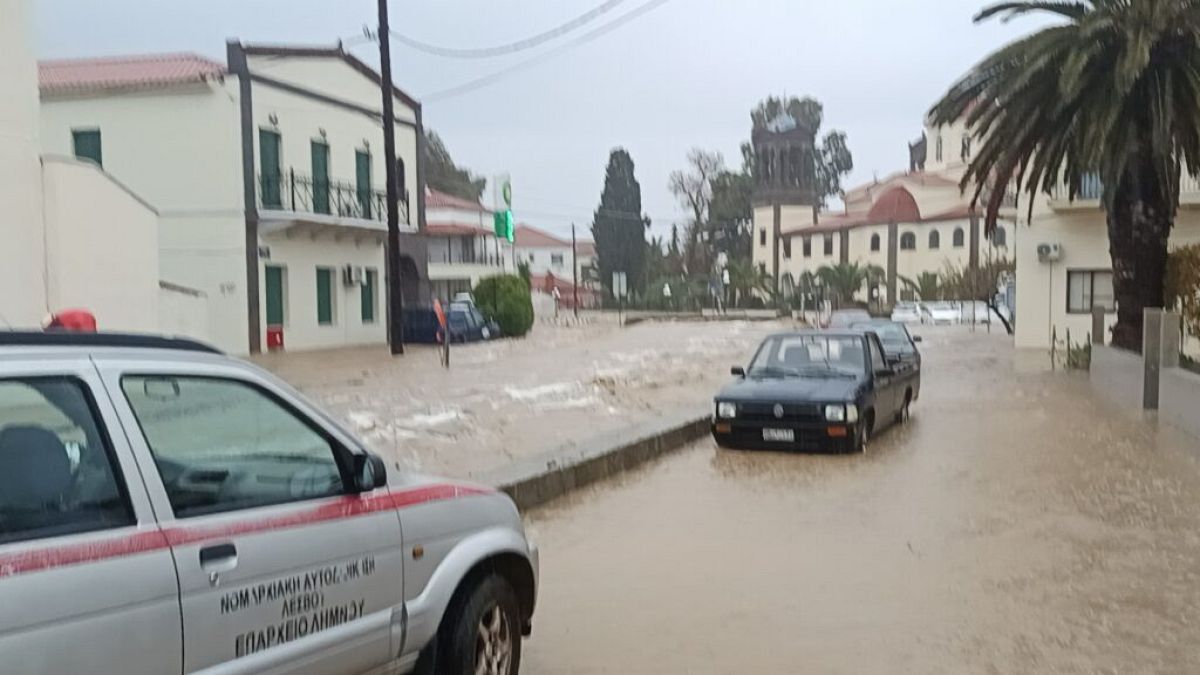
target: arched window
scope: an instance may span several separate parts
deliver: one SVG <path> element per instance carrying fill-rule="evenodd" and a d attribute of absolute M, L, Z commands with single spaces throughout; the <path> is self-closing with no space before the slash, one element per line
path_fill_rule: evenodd
<path fill-rule="evenodd" d="M 964 240 L 965 234 L 962 227 L 956 227 L 953 233 L 952 240 L 954 248 L 962 248 L 964 245 Z"/>
<path fill-rule="evenodd" d="M 900 250 L 916 250 L 916 237 L 914 233 L 910 232 L 904 232 L 900 238 Z"/>
<path fill-rule="evenodd" d="M 879 252 L 881 245 L 881 240 L 879 234 L 872 234 L 870 241 L 870 250 L 873 252 Z"/>
<path fill-rule="evenodd" d="M 993 232 L 992 239 L 993 245 L 997 247 L 1007 247 L 1007 239 L 1006 230 L 1001 226 L 997 225 Z"/>
<path fill-rule="evenodd" d="M 940 248 L 940 235 L 937 229 L 930 231 L 928 238 L 928 246 L 930 250 L 936 250 Z"/>

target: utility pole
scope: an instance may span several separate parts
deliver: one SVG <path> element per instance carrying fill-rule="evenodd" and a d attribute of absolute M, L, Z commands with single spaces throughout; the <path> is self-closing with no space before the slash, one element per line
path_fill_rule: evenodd
<path fill-rule="evenodd" d="M 574 317 L 578 319 L 579 310 L 578 309 L 579 302 L 578 289 L 578 274 L 577 251 L 576 228 L 574 222 L 572 225 L 572 255 L 573 277 L 573 309 Z"/>
<path fill-rule="evenodd" d="M 382 102 L 386 189 L 387 233 L 386 259 L 388 299 L 388 340 L 391 353 L 397 355 L 404 353 L 403 334 L 403 310 L 398 203 L 399 187 L 396 183 L 396 164 L 394 94 L 391 69 L 390 46 L 390 35 L 387 0 L 378 0 L 378 37 L 380 48 Z"/>

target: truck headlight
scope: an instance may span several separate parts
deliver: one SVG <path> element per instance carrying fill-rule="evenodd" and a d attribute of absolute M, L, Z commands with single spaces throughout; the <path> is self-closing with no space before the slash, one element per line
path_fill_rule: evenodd
<path fill-rule="evenodd" d="M 826 420 L 832 422 L 846 422 L 846 407 L 841 404 L 832 404 L 830 405 L 826 405 L 824 411 Z"/>
<path fill-rule="evenodd" d="M 846 405 L 846 419 L 847 423 L 854 423 L 858 421 L 859 417 L 859 412 L 857 406 L 852 403 Z"/>
<path fill-rule="evenodd" d="M 717 414 L 719 418 L 732 418 L 736 417 L 736 410 L 737 412 L 736 404 L 732 402 L 718 402 L 717 407 Z"/>

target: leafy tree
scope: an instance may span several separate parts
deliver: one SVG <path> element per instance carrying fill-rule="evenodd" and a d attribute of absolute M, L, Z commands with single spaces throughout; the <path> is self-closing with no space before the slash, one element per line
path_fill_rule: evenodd
<path fill-rule="evenodd" d="M 876 265 L 860 265 L 856 263 L 839 263 L 823 266 L 817 270 L 816 276 L 829 291 L 843 302 L 853 302 L 857 293 L 872 280 L 876 280 L 886 276 L 886 272 L 880 267 Z"/>
<path fill-rule="evenodd" d="M 480 310 L 486 317 L 497 322 L 504 336 L 517 337 L 525 335 L 532 327 L 534 319 L 530 285 L 517 275 L 499 275 L 481 279 L 472 291 Z"/>
<path fill-rule="evenodd" d="M 813 163 L 815 180 L 814 191 L 820 205 L 825 205 L 829 197 L 839 195 L 842 191 L 841 181 L 853 168 L 853 159 L 847 143 L 845 132 L 834 130 L 826 134 L 813 150 L 811 159 Z M 815 140 L 823 121 L 823 107 L 821 103 L 809 97 L 801 99 L 795 97 L 785 100 L 775 97 L 769 97 L 758 104 L 751 114 L 754 130 L 762 129 L 782 114 L 790 116 L 798 126 L 811 131 Z M 754 164 L 754 149 L 749 143 L 741 147 L 746 174 Z"/>
<path fill-rule="evenodd" d="M 753 182 L 748 173 L 723 171 L 712 179 L 712 196 L 709 208 L 709 221 L 708 228 L 711 244 L 715 252 L 724 252 L 732 259 L 750 259 L 752 246 L 752 206 Z"/>
<path fill-rule="evenodd" d="M 426 184 L 433 189 L 466 199 L 477 201 L 481 198 L 486 184 L 485 178 L 475 176 L 468 170 L 457 166 L 454 162 L 440 137 L 433 130 L 427 130 L 424 147 L 425 159 L 424 171 Z"/>
<path fill-rule="evenodd" d="M 1186 332 L 1191 336 L 1200 337 L 1200 244 L 1191 244 L 1177 249 L 1170 254 L 1166 287 L 1167 307 L 1177 307 L 1181 313 Z"/>
<path fill-rule="evenodd" d="M 915 279 L 902 275 L 897 276 L 905 286 L 912 291 L 919 300 L 926 301 L 933 301 L 942 299 L 943 291 L 939 275 L 935 272 L 926 271 L 920 273 Z"/>
<path fill-rule="evenodd" d="M 991 5 L 976 16 L 976 21 L 1046 12 L 1059 20 L 994 52 L 955 83 L 930 112 L 934 124 L 947 124 L 964 118 L 979 145 L 963 177 L 963 186 L 973 185 L 976 201 L 990 180 L 1029 193 L 1031 205 L 1038 191 L 1049 191 L 1064 180 L 1072 198 L 1086 178 L 1098 174 L 1106 216 L 1118 317 L 1112 338 L 1116 345 L 1137 351 L 1141 345 L 1143 308 L 1163 305 L 1169 234 L 1178 208 L 1180 170 L 1200 171 L 1200 17 L 1195 0 L 1107 0 L 1051 1 L 1018 0 Z M 985 230 L 992 231 L 1006 191 L 994 189 L 986 202 Z"/>
<path fill-rule="evenodd" d="M 630 292 L 641 292 L 645 289 L 647 253 L 646 233 L 651 221 L 642 215 L 640 186 L 636 179 L 634 163 L 628 152 L 621 147 L 611 151 L 599 207 L 595 211 L 592 229 L 602 282 L 611 292 L 613 271 L 626 272 Z"/>
<path fill-rule="evenodd" d="M 729 287 L 733 296 L 730 303 L 734 306 L 746 306 L 755 294 L 770 295 L 774 288 L 774 282 L 771 276 L 761 268 L 756 266 L 748 259 L 731 260 L 727 268 L 730 279 Z"/>
<path fill-rule="evenodd" d="M 969 266 L 957 267 L 947 261 L 940 275 L 942 297 L 957 300 L 968 300 L 991 301 L 995 296 L 1001 276 L 1006 274 L 1010 275 L 1015 272 L 1015 264 L 1011 259 L 989 256 L 973 270 Z"/>
<path fill-rule="evenodd" d="M 520 278 L 525 281 L 527 286 L 532 286 L 531 281 L 531 267 L 528 261 L 520 261 L 517 266 L 517 273 Z"/>

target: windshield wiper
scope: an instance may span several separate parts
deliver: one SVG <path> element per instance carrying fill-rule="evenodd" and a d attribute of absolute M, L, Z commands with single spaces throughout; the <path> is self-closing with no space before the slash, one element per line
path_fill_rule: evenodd
<path fill-rule="evenodd" d="M 787 377 L 795 377 L 801 375 L 799 370 L 777 366 L 759 366 L 750 369 L 750 375 L 778 376 Z"/>

